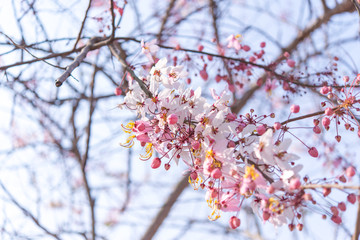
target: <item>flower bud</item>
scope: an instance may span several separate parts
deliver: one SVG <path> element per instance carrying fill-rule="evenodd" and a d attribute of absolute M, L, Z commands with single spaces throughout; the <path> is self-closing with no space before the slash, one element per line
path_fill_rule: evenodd
<path fill-rule="evenodd" d="M 330 116 L 334 114 L 333 110 L 331 110 L 333 109 L 329 107 L 325 109 L 325 114 L 328 116 Z"/>
<path fill-rule="evenodd" d="M 281 129 L 282 126 L 281 123 L 277 122 L 275 122 L 273 127 L 274 127 L 275 130 L 277 130 Z"/>
<path fill-rule="evenodd" d="M 353 193 L 352 193 L 347 196 L 347 200 L 352 204 L 354 204 L 356 201 L 356 195 Z"/>
<path fill-rule="evenodd" d="M 222 175 L 222 173 L 220 169 L 219 168 L 215 168 L 215 169 L 211 171 L 211 177 L 215 179 L 219 179 Z"/>
<path fill-rule="evenodd" d="M 263 135 L 266 131 L 266 127 L 264 125 L 260 125 L 256 127 L 256 129 L 259 135 Z"/>
<path fill-rule="evenodd" d="M 290 109 L 292 113 L 298 113 L 300 110 L 300 106 L 298 105 L 293 104 Z"/>
<path fill-rule="evenodd" d="M 342 211 L 346 211 L 346 204 L 344 202 L 340 202 L 339 204 L 338 202 L 338 208 Z"/>
<path fill-rule="evenodd" d="M 118 88 L 115 88 L 115 95 L 118 96 L 122 94 L 122 91 L 120 87 L 116 87 Z"/>
<path fill-rule="evenodd" d="M 291 59 L 287 59 L 287 65 L 292 68 L 295 67 L 295 61 Z"/>
<path fill-rule="evenodd" d="M 235 216 L 232 216 L 229 221 L 229 224 L 232 229 L 235 229 L 239 227 L 241 223 L 240 219 Z"/>
<path fill-rule="evenodd" d="M 176 124 L 178 121 L 178 116 L 175 114 L 170 114 L 172 115 L 168 116 L 167 120 L 168 124 L 173 125 L 171 124 Z"/>
<path fill-rule="evenodd" d="M 311 147 L 308 151 L 308 152 L 310 155 L 311 156 L 315 158 L 319 157 L 318 156 L 318 152 L 316 148 L 315 147 Z"/>
<path fill-rule="evenodd" d="M 350 178 L 354 176 L 356 173 L 355 168 L 353 166 L 349 166 L 346 170 L 346 176 Z"/>
<path fill-rule="evenodd" d="M 198 176 L 198 175 L 196 171 L 194 171 L 190 173 L 190 176 L 192 180 L 196 180 Z"/>
<path fill-rule="evenodd" d="M 330 119 L 328 117 L 324 117 L 322 120 L 322 123 L 324 127 L 328 127 L 330 124 Z"/>
<path fill-rule="evenodd" d="M 341 217 L 337 216 L 338 215 L 333 215 L 331 218 L 332 221 L 337 224 L 341 224 L 342 222 L 342 221 Z"/>
<path fill-rule="evenodd" d="M 263 220 L 266 221 L 271 217 L 269 216 L 271 216 L 269 212 L 265 211 L 264 211 L 262 215 Z"/>
<path fill-rule="evenodd" d="M 290 180 L 290 184 L 289 186 L 290 190 L 292 190 L 299 189 L 301 185 L 301 183 L 299 179 L 297 178 L 293 178 Z"/>
<path fill-rule="evenodd" d="M 317 125 L 318 126 L 314 126 L 313 131 L 314 133 L 319 134 L 321 133 L 321 128 Z"/>
<path fill-rule="evenodd" d="M 156 157 L 157 158 L 154 158 L 151 164 L 151 168 L 155 169 L 160 167 L 161 163 L 161 162 L 160 158 Z"/>

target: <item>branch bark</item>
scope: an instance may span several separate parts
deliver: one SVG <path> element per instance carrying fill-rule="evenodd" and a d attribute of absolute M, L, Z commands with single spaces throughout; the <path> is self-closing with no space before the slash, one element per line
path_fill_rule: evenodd
<path fill-rule="evenodd" d="M 185 175 L 178 183 L 173 191 L 170 195 L 168 199 L 162 207 L 161 209 L 155 218 L 154 218 L 152 223 L 147 230 L 141 239 L 144 240 L 151 240 L 165 219 L 168 215 L 171 209 L 181 194 L 186 188 L 188 185 L 188 175 Z"/>

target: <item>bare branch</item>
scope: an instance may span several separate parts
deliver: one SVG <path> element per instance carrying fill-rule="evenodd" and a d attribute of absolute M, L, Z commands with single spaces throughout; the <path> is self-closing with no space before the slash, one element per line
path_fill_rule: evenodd
<path fill-rule="evenodd" d="M 71 64 L 66 67 L 66 71 L 57 79 L 56 79 L 55 83 L 56 87 L 60 87 L 71 74 L 75 68 L 79 66 L 80 64 L 84 59 L 89 51 L 92 50 L 93 45 L 98 42 L 104 39 L 100 37 L 93 37 L 87 42 L 86 46 L 82 49 L 80 53 L 74 60 Z"/>
<path fill-rule="evenodd" d="M 147 88 L 144 83 L 134 72 L 128 65 L 124 59 L 122 59 L 120 52 L 123 51 L 120 44 L 118 42 L 114 41 L 110 46 L 109 44 L 109 48 L 111 52 L 119 61 L 125 69 L 133 78 L 138 83 L 140 87 L 149 98 L 153 98 L 152 94 Z"/>
<path fill-rule="evenodd" d="M 168 215 L 171 209 L 181 194 L 186 188 L 188 185 L 188 180 L 189 176 L 185 175 L 178 183 L 173 191 L 170 195 L 165 203 L 160 210 L 157 215 L 153 220 L 152 224 L 150 225 L 145 233 L 141 239 L 144 240 L 149 240 L 153 239 L 154 236 L 159 228 L 162 224 L 165 219 Z"/>

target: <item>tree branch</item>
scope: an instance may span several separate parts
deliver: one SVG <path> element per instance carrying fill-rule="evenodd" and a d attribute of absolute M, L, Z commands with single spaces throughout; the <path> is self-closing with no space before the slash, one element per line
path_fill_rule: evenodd
<path fill-rule="evenodd" d="M 189 177 L 190 176 L 186 175 L 182 177 L 182 178 L 178 183 L 173 191 L 170 195 L 168 199 L 162 207 L 155 218 L 153 220 L 152 224 L 150 225 L 145 233 L 141 239 L 144 240 L 151 240 L 165 219 L 168 215 L 171 209 L 181 194 L 186 188 L 188 185 L 188 179 Z"/>

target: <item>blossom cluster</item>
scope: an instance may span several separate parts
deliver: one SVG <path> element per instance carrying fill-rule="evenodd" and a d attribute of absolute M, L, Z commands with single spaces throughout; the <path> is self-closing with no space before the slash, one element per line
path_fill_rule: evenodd
<path fill-rule="evenodd" d="M 201 87 L 194 90 L 187 88 L 181 79 L 188 75 L 182 66 L 168 66 L 165 58 L 158 61 L 151 69 L 147 76 L 137 79 L 129 79 L 129 89 L 121 106 L 134 111 L 138 114 L 139 119 L 122 126 L 125 132 L 130 134 L 123 147 L 133 147 L 136 139 L 145 149 L 145 153 L 139 156 L 144 161 L 152 159 L 151 168 L 158 168 L 163 164 L 164 168 L 168 171 L 172 164 L 177 164 L 181 161 L 187 166 L 189 175 L 189 183 L 196 189 L 201 188 L 206 190 L 206 200 L 211 210 L 209 220 L 215 220 L 219 218 L 222 212 L 231 212 L 235 215 L 229 219 L 230 227 L 234 229 L 240 226 L 239 214 L 244 201 L 251 201 L 251 205 L 256 213 L 265 221 L 269 221 L 275 225 L 298 222 L 298 229 L 302 230 L 301 217 L 301 208 L 314 201 L 310 194 L 306 193 L 301 186 L 301 178 L 299 174 L 302 166 L 293 162 L 300 157 L 288 152 L 291 139 L 274 139 L 274 133 L 282 129 L 281 123 L 276 123 L 273 128 L 263 123 L 264 118 L 274 117 L 274 114 L 257 116 L 253 111 L 247 114 L 238 116 L 232 113 L 229 106 L 231 97 L 224 92 L 217 94 L 215 90 L 211 89 L 212 102 L 210 103 L 203 97 Z M 297 106 L 293 106 L 292 112 L 298 112 Z M 155 150 L 158 157 L 153 157 Z"/>

